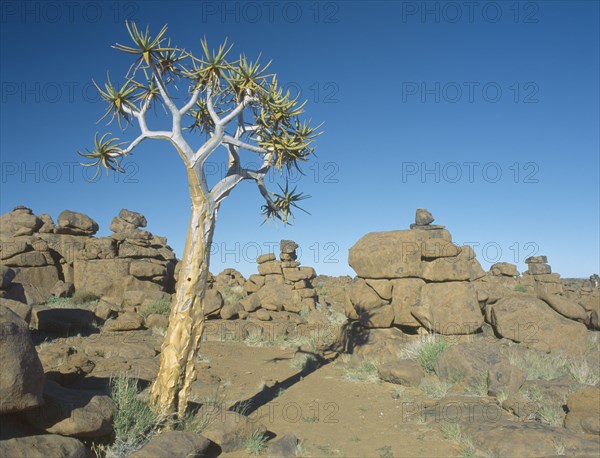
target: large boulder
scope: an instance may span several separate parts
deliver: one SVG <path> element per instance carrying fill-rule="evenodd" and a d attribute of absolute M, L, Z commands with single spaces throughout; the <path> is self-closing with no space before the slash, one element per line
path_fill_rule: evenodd
<path fill-rule="evenodd" d="M 95 392 L 65 388 L 52 381 L 47 379 L 44 389 L 44 405 L 26 412 L 26 418 L 35 427 L 48 432 L 67 436 L 88 437 L 101 437 L 109 434 L 113 431 L 112 420 L 115 410 L 115 405 L 110 397 Z"/>
<path fill-rule="evenodd" d="M 424 280 L 417 278 L 404 278 L 391 281 L 393 286 L 391 302 L 394 312 L 394 324 L 402 326 L 420 327 L 421 323 L 415 318 L 411 312 L 414 308 L 419 306 L 421 297 L 421 289 L 426 284 Z"/>
<path fill-rule="evenodd" d="M 31 235 L 41 227 L 43 223 L 41 219 L 32 213 L 31 209 L 22 206 L 18 206 L 12 211 L 0 216 L 0 233 L 14 237 Z"/>
<path fill-rule="evenodd" d="M 11 268 L 3 264 L 0 267 L 0 290 L 6 290 L 12 282 L 15 277 L 15 271 Z"/>
<path fill-rule="evenodd" d="M 492 367 L 505 359 L 500 354 L 498 346 L 484 341 L 485 342 L 464 343 L 453 345 L 448 348 L 439 355 L 435 364 L 435 372 L 441 380 L 452 382 L 458 382 L 462 383 L 467 387 L 471 387 L 483 381 L 487 384 L 488 372 Z"/>
<path fill-rule="evenodd" d="M 564 353 L 570 356 L 580 356 L 586 352 L 586 326 L 568 319 L 559 314 L 551 308 L 543 301 L 535 297 L 523 295 L 513 295 L 501 299 L 490 307 L 489 313 L 490 321 L 497 333 L 501 336 L 522 344 L 529 348 L 545 352 L 555 351 Z"/>
<path fill-rule="evenodd" d="M 484 320 L 479 305 L 475 288 L 469 282 L 450 282 L 446 283 L 430 283 L 423 286 L 421 290 L 420 306 L 412 307 L 411 312 L 416 319 L 425 327 L 438 333 L 447 335 L 454 334 L 471 334 L 480 329 Z"/>
<path fill-rule="evenodd" d="M 206 414 L 210 421 L 209 425 L 203 430 L 202 435 L 220 446 L 222 451 L 227 453 L 242 449 L 246 439 L 253 435 L 262 434 L 266 432 L 266 427 L 255 419 L 251 419 L 232 411 L 227 411 L 220 409 L 215 409 L 210 407 L 206 409 Z M 205 409 L 204 405 L 201 409 Z"/>
<path fill-rule="evenodd" d="M 348 262 L 360 278 L 382 278 L 419 277 L 421 270 L 421 243 L 429 231 L 420 231 L 400 230 L 398 231 L 368 233 L 356 242 L 349 250 Z M 445 231 L 440 231 L 441 238 L 450 239 L 450 235 Z"/>
<path fill-rule="evenodd" d="M 537 296 L 548 304 L 554 310 L 565 317 L 574 320 L 582 322 L 587 322 L 588 314 L 584 308 L 579 304 L 564 297 L 552 294 L 545 294 L 543 293 Z"/>
<path fill-rule="evenodd" d="M 293 305 L 294 301 L 293 290 L 291 286 L 282 284 L 271 283 L 264 286 L 256 293 L 259 296 L 262 307 L 268 310 L 279 311 L 285 308 L 286 309 Z"/>
<path fill-rule="evenodd" d="M 363 312 L 368 312 L 382 307 L 389 302 L 383 299 L 369 286 L 365 280 L 361 279 L 358 279 L 351 284 L 347 291 L 348 298 L 357 314 L 361 314 Z"/>
<path fill-rule="evenodd" d="M 421 276 L 424 280 L 435 282 L 458 281 L 473 281 L 484 276 L 485 273 L 476 259 L 471 247 L 463 246 L 460 250 L 460 254 L 453 257 L 441 257 L 428 262 L 423 263 Z"/>
<path fill-rule="evenodd" d="M 0 414 L 16 411 L 38 406 L 43 402 L 42 396 L 44 381 L 44 374 L 42 365 L 39 359 L 29 333 L 27 323 L 8 308 L 0 305 L 0 361 L 2 361 L 2 369 L 0 373 Z"/>
<path fill-rule="evenodd" d="M 59 216 L 57 221 L 58 225 L 56 232 L 60 234 L 81 235 L 93 235 L 98 231 L 99 227 L 97 223 L 90 217 L 82 213 L 75 212 L 68 210 L 64 210 Z"/>
<path fill-rule="evenodd" d="M 202 435 L 191 432 L 177 431 L 165 431 L 152 437 L 143 447 L 129 456 L 131 458 L 167 458 L 176 457 L 197 458 L 208 456 L 208 449 L 212 443 Z"/>
<path fill-rule="evenodd" d="M 30 435 L 13 437 L 5 440 L 0 440 L 0 456 L 8 458 L 46 458 L 50 457 L 71 458 L 94 458 L 96 455 L 89 450 L 85 445 L 75 438 L 62 436 L 55 434 L 38 434 L 36 435 Z"/>
<path fill-rule="evenodd" d="M 585 387 L 569 395 L 567 402 L 567 406 L 568 412 L 565 418 L 565 427 L 569 430 L 576 433 L 582 433 L 600 435 L 600 387 Z"/>

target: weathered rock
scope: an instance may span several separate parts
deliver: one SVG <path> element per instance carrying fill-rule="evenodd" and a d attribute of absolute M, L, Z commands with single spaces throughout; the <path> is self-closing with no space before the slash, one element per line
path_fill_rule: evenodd
<path fill-rule="evenodd" d="M 394 318 L 394 311 L 391 305 L 387 304 L 375 309 L 367 310 L 360 310 L 359 317 L 360 323 L 367 328 L 387 328 L 392 325 Z"/>
<path fill-rule="evenodd" d="M 543 275 L 550 274 L 552 273 L 550 265 L 546 264 L 538 263 L 530 263 L 532 264 L 528 264 L 528 268 L 527 273 L 533 275 Z"/>
<path fill-rule="evenodd" d="M 431 260 L 441 258 L 454 257 L 459 256 L 461 251 L 459 247 L 455 245 L 451 242 L 443 239 L 437 239 L 434 238 L 423 241 L 421 244 L 421 251 L 422 259 Z"/>
<path fill-rule="evenodd" d="M 27 323 L 8 308 L 0 305 L 0 361 L 2 361 L 2 369 L 0 373 L 0 414 L 16 411 L 38 406 L 43 402 L 42 395 L 44 380 L 43 368 L 31 339 L 28 328 Z"/>
<path fill-rule="evenodd" d="M 269 275 L 273 274 L 282 275 L 282 269 L 280 261 L 268 261 L 262 263 L 258 265 L 258 270 L 261 275 Z"/>
<path fill-rule="evenodd" d="M 99 259 L 86 261 L 78 260 L 74 261 L 74 283 L 77 291 L 86 291 L 91 292 L 99 296 L 112 295 L 122 295 L 126 290 L 122 285 L 124 279 L 128 276 L 130 261 L 119 259 Z"/>
<path fill-rule="evenodd" d="M 53 233 L 56 227 L 52 218 L 49 214 L 40 214 L 39 217 L 43 224 L 42 225 L 37 232 L 42 233 Z"/>
<path fill-rule="evenodd" d="M 93 392 L 65 388 L 52 381 L 47 379 L 44 389 L 44 405 L 32 410 L 28 410 L 25 415 L 28 421 L 37 428 L 53 433 L 69 436 L 84 437 L 101 437 L 109 434 L 113 431 L 112 420 L 115 410 L 115 405 L 110 397 Z"/>
<path fill-rule="evenodd" d="M 421 243 L 426 237 L 427 233 L 423 231 L 402 231 L 376 232 L 368 233 L 356 242 L 349 250 L 349 263 L 359 277 L 377 279 L 408 277 L 419 277 L 421 272 Z M 449 241 L 450 235 L 446 232 L 445 238 Z"/>
<path fill-rule="evenodd" d="M 165 265 L 153 262 L 141 260 L 142 261 L 135 261 L 131 263 L 129 273 L 137 278 L 146 279 L 150 279 L 158 277 L 163 279 L 167 274 L 167 269 Z"/>
<path fill-rule="evenodd" d="M 280 243 L 280 249 L 281 253 L 293 254 L 298 248 L 299 247 L 297 243 L 291 240 L 281 240 Z"/>
<path fill-rule="evenodd" d="M 582 322 L 587 322 L 588 315 L 583 307 L 576 303 L 564 297 L 556 295 L 546 294 L 541 294 L 537 296 L 545 302 L 557 312 L 565 317 Z"/>
<path fill-rule="evenodd" d="M 250 419 L 235 412 L 217 409 L 216 413 L 212 407 L 208 412 L 210 416 L 211 420 L 208 426 L 203 430 L 202 435 L 219 445 L 223 452 L 229 453 L 243 448 L 245 439 L 249 437 L 253 434 L 264 434 L 266 430 L 265 426 L 259 422 Z"/>
<path fill-rule="evenodd" d="M 283 275 L 286 280 L 294 282 L 304 280 L 309 280 L 317 276 L 314 268 L 310 267 L 300 267 L 296 268 L 283 268 Z"/>
<path fill-rule="evenodd" d="M 501 299 L 490 307 L 490 320 L 496 332 L 501 336 L 522 344 L 527 347 L 545 352 L 556 351 L 561 351 L 570 356 L 582 355 L 586 348 L 586 329 L 585 325 L 566 319 L 552 309 L 544 302 L 532 296 L 515 295 Z"/>
<path fill-rule="evenodd" d="M 81 235 L 93 235 L 98 231 L 99 227 L 97 223 L 90 217 L 82 213 L 75 212 L 68 210 L 64 210 L 59 216 L 57 221 L 58 225 L 56 232 L 60 234 Z"/>
<path fill-rule="evenodd" d="M 273 441 L 269 446 L 267 453 L 267 458 L 291 458 L 296 456 L 297 447 L 299 440 L 295 435 L 291 434 L 287 434 Z"/>
<path fill-rule="evenodd" d="M 220 311 L 220 317 L 225 320 L 229 320 L 237 317 L 239 310 L 243 307 L 238 304 L 227 304 L 222 307 Z"/>
<path fill-rule="evenodd" d="M 582 433 L 600 435 L 600 387 L 585 387 L 568 396 L 567 403 L 568 413 L 566 414 L 564 425 L 566 429 L 575 433 Z"/>
<path fill-rule="evenodd" d="M 383 380 L 391 383 L 409 386 L 418 386 L 423 378 L 425 377 L 425 373 L 421 367 L 416 361 L 410 360 L 398 360 L 385 363 L 379 366 L 378 369 L 379 377 Z"/>
<path fill-rule="evenodd" d="M 264 309 L 260 309 L 256 311 L 256 318 L 262 321 L 269 321 L 271 320 L 271 316 L 270 312 Z"/>
<path fill-rule="evenodd" d="M 34 435 L 20 436 L 4 440 L 0 440 L 0 456 L 8 458 L 46 458 L 50 457 L 71 458 L 94 458 L 96 455 L 75 438 L 52 434 L 45 434 L 41 435 Z"/>
<path fill-rule="evenodd" d="M 163 329 L 167 329 L 168 325 L 168 317 L 160 314 L 150 314 L 144 319 L 144 323 L 145 327 L 149 329 L 156 328 Z"/>
<path fill-rule="evenodd" d="M 415 220 L 415 224 L 419 226 L 424 226 L 428 225 L 434 221 L 434 219 L 432 215 L 428 210 L 420 208 L 416 210 Z"/>
<path fill-rule="evenodd" d="M 519 276 L 519 272 L 517 270 L 516 265 L 506 262 L 499 262 L 491 265 L 490 271 L 492 275 L 499 276 L 515 277 Z"/>
<path fill-rule="evenodd" d="M 220 311 L 223 306 L 224 302 L 223 298 L 221 294 L 218 290 L 214 289 L 209 289 L 205 291 L 204 301 L 203 302 L 204 312 L 206 316 L 214 314 Z"/>
<path fill-rule="evenodd" d="M 59 272 L 56 266 L 52 265 L 37 267 L 27 267 L 15 269 L 16 275 L 13 284 L 18 284 L 22 285 L 28 305 L 33 305 L 45 303 L 51 296 L 52 289 L 56 283 L 60 278 Z"/>
<path fill-rule="evenodd" d="M 492 396 L 497 396 L 502 393 L 507 395 L 511 395 L 518 392 L 526 378 L 525 374 L 519 369 L 511 365 L 507 361 L 501 360 L 489 369 L 487 381 L 488 389 L 488 394 Z"/>
<path fill-rule="evenodd" d="M 259 264 L 263 264 L 263 263 L 276 260 L 276 257 L 274 253 L 268 253 L 260 255 L 259 255 L 256 260 L 257 263 Z"/>
<path fill-rule="evenodd" d="M 487 383 L 489 369 L 500 362 L 506 360 L 499 354 L 499 347 L 490 343 L 484 342 L 474 342 L 472 343 L 463 343 L 450 346 L 438 356 L 435 366 L 435 372 L 441 380 L 457 383 L 462 383 L 466 388 L 471 387 L 481 382 Z"/>
<path fill-rule="evenodd" d="M 251 312 L 255 311 L 260 308 L 261 304 L 261 302 L 260 298 L 258 294 L 253 294 L 251 295 L 246 297 L 240 301 L 240 303 L 246 312 Z"/>
<path fill-rule="evenodd" d="M 270 284 L 284 284 L 285 282 L 283 275 L 277 274 L 270 274 L 265 276 L 264 277 L 265 281 L 265 285 Z"/>
<path fill-rule="evenodd" d="M 421 277 L 426 280 L 435 282 L 458 281 L 472 281 L 485 275 L 485 273 L 476 259 L 471 255 L 471 251 L 469 247 L 461 247 L 461 254 L 455 257 L 447 257 L 435 259 L 433 261 L 423 262 Z"/>
<path fill-rule="evenodd" d="M 103 332 L 107 332 L 128 331 L 139 329 L 143 327 L 143 318 L 138 314 L 134 312 L 129 311 L 121 314 L 115 319 L 109 320 L 105 322 L 103 328 L 102 327 Z"/>
<path fill-rule="evenodd" d="M 50 292 L 51 296 L 59 298 L 69 297 L 72 296 L 75 290 L 73 283 L 69 282 L 65 282 L 61 280 L 58 280 L 53 287 Z"/>
<path fill-rule="evenodd" d="M 542 263 L 544 264 L 548 262 L 547 257 L 548 256 L 539 255 L 541 256 L 534 256 L 526 258 L 525 261 L 526 264 L 538 264 Z"/>
<path fill-rule="evenodd" d="M 414 278 L 405 278 L 390 281 L 393 287 L 391 304 L 394 310 L 394 324 L 404 326 L 418 327 L 422 325 L 411 313 L 414 307 L 420 306 L 421 289 L 425 283 L 422 279 Z"/>
<path fill-rule="evenodd" d="M 349 300 L 352 304 L 354 309 L 359 315 L 366 311 L 373 311 L 387 304 L 387 301 L 383 300 L 363 279 L 358 279 L 350 285 L 347 291 Z"/>
<path fill-rule="evenodd" d="M 208 456 L 208 449 L 211 444 L 209 440 L 203 436 L 192 432 L 176 431 L 166 431 L 154 436 L 141 449 L 128 456 L 131 458 L 169 458 L 173 457 L 200 458 Z"/>
<path fill-rule="evenodd" d="M 19 206 L 10 212 L 0 216 L 0 233 L 6 234 L 15 237 L 29 235 L 31 235 L 39 229 L 43 224 L 40 218 L 34 215 L 30 209 L 25 207 Z"/>
<path fill-rule="evenodd" d="M 15 271 L 11 268 L 3 264 L 0 267 L 0 289 L 3 290 L 7 289 L 15 277 Z"/>
<path fill-rule="evenodd" d="M 470 334 L 475 332 L 482 326 L 483 318 L 477 299 L 476 291 L 470 283 L 464 282 L 449 282 L 447 283 L 432 283 L 424 285 L 421 290 L 420 305 L 411 309 L 413 316 L 425 327 L 438 333 L 447 335 L 452 334 Z"/>
<path fill-rule="evenodd" d="M 565 456 L 597 456 L 598 446 L 597 440 L 587 439 L 581 435 L 576 435 L 562 428 L 558 428 L 535 422 L 517 422 L 507 419 L 497 419 L 485 422 L 469 420 L 469 415 L 462 415 L 465 421 L 461 421 L 462 432 L 470 437 L 475 447 L 479 450 L 485 450 L 489 456 L 510 457 L 527 457 L 556 456 L 557 443 L 564 447 Z"/>
<path fill-rule="evenodd" d="M 371 287 L 383 300 L 388 301 L 392 300 L 392 291 L 393 285 L 392 281 L 385 279 L 365 279 L 367 285 Z"/>
<path fill-rule="evenodd" d="M 108 236 L 104 238 L 90 238 L 85 243 L 84 249 L 78 253 L 78 257 L 85 260 L 102 259 L 114 259 L 117 255 L 116 241 Z"/>
<path fill-rule="evenodd" d="M 290 306 L 293 302 L 292 286 L 280 284 L 266 284 L 257 293 L 260 299 L 261 306 L 268 310 L 278 311 L 283 309 L 285 307 Z"/>
<path fill-rule="evenodd" d="M 6 307 L 12 311 L 28 324 L 30 320 L 32 308 L 26 303 L 4 298 L 0 298 L 0 306 Z"/>

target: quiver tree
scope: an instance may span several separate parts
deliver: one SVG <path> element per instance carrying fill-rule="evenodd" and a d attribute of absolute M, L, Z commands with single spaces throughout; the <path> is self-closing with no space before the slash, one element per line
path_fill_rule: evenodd
<path fill-rule="evenodd" d="M 269 191 L 265 184 L 265 175 L 274 168 L 284 176 L 309 158 L 314 150 L 312 146 L 318 130 L 299 118 L 305 105 L 279 86 L 275 75 L 266 73 L 270 63 L 264 65 L 241 56 L 236 60 L 229 59 L 231 48 L 226 41 L 216 50 L 211 50 L 205 39 L 201 41 L 202 53 L 198 58 L 188 51 L 174 46 L 166 39 L 166 26 L 153 38 L 148 29 L 141 31 L 132 23 L 126 25 L 133 44 L 129 46 L 118 44 L 113 47 L 134 58 L 122 86 L 116 86 L 108 79 L 103 88 L 96 85 L 108 107 L 103 119 L 116 120 L 122 131 L 131 123 L 138 126 L 140 133 L 133 141 L 126 143 L 107 134 L 95 137 L 93 150 L 79 154 L 93 161 L 84 165 L 123 173 L 120 161 L 148 138 L 169 141 L 185 165 L 191 201 L 191 215 L 175 294 L 172 302 L 168 329 L 162 347 L 159 372 L 151 390 L 151 403 L 163 414 L 177 412 L 180 417 L 185 412 L 192 382 L 195 378 L 194 360 L 204 329 L 203 299 L 209 270 L 209 251 L 220 204 L 241 181 L 248 180 L 254 182 L 263 198 L 262 212 L 266 219 L 278 219 L 288 224 L 299 201 L 308 197 L 284 185 L 276 192 Z M 228 169 L 226 175 L 209 189 L 204 167 L 210 157 L 221 152 L 227 155 Z M 151 107 L 162 106 L 171 123 L 170 130 L 151 130 L 147 124 L 147 116 Z M 241 156 L 259 157 L 259 168 L 247 168 Z M 205 141 L 196 150 L 188 141 L 193 133 Z M 179 106 L 175 103 L 176 95 L 183 93 L 184 102 Z"/>

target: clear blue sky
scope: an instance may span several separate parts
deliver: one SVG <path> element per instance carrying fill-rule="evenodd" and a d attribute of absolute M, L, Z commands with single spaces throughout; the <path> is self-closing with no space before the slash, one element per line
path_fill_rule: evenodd
<path fill-rule="evenodd" d="M 599 271 L 599 5 L 598 1 L 470 2 L 224 2 L 202 1 L 58 2 L 1 2 L 1 213 L 21 204 L 56 218 L 63 209 L 85 212 L 98 221 L 105 236 L 112 218 L 123 207 L 146 214 L 151 232 L 167 236 L 172 247 L 181 255 L 190 208 L 182 163 L 167 143 L 147 141 L 125 163 L 129 175 L 103 176 L 88 184 L 75 151 L 90 147 L 95 131 L 118 133 L 116 125 L 95 124 L 105 110 L 89 82 L 104 81 L 108 69 L 113 80 L 120 82 L 129 64 L 128 57 L 110 47 L 129 40 L 123 22 L 127 17 L 156 31 L 166 22 L 175 45 L 199 51 L 199 39 L 205 35 L 214 46 L 227 37 L 236 44 L 234 52 L 271 59 L 281 82 L 308 98 L 307 115 L 324 124 L 325 133 L 318 141 L 317 157 L 306 168 L 298 188 L 313 196 L 304 205 L 311 215 L 299 213 L 293 227 L 262 223 L 260 193 L 250 184 L 240 185 L 222 206 L 216 230 L 212 272 L 231 266 L 247 275 L 255 271 L 254 257 L 286 237 L 301 244 L 303 264 L 315 266 L 319 274 L 354 274 L 347 264 L 347 249 L 367 232 L 408 228 L 418 207 L 430 209 L 439 224 L 447 225 L 457 243 L 472 243 L 484 268 L 497 261 L 513 262 L 525 271 L 524 258 L 534 253 L 547 255 L 554 270 L 564 276 L 586 276 Z M 137 130 L 129 127 L 123 138 L 134 139 Z"/>

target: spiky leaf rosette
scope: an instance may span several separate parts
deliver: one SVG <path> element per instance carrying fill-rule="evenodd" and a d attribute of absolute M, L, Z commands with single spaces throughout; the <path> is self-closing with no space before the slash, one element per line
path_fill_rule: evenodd
<path fill-rule="evenodd" d="M 135 73 L 139 67 L 145 64 L 146 68 L 154 66 L 161 69 L 161 63 L 169 52 L 178 50 L 169 46 L 163 46 L 164 36 L 167 31 L 167 25 L 164 26 L 155 37 L 151 36 L 148 25 L 144 32 L 140 31 L 134 22 L 126 21 L 126 26 L 129 34 L 135 46 L 128 46 L 120 44 L 112 46 L 118 50 L 138 57 L 131 66 L 128 73 Z"/>
<path fill-rule="evenodd" d="M 93 83 L 104 101 L 108 104 L 105 114 L 100 118 L 99 122 L 111 115 L 107 124 L 109 124 L 116 118 L 121 129 L 123 128 L 121 121 L 123 120 L 128 125 L 131 121 L 130 111 L 137 109 L 133 102 L 137 88 L 133 80 L 129 79 L 118 89 L 113 85 L 107 73 L 107 81 L 104 86 L 104 90 L 94 81 Z"/>
<path fill-rule="evenodd" d="M 285 224 L 291 224 L 290 220 L 293 219 L 293 208 L 297 209 L 309 214 L 309 213 L 298 205 L 298 202 L 309 198 L 311 197 L 300 192 L 296 192 L 296 187 L 290 190 L 289 187 L 289 183 L 286 181 L 285 189 L 278 184 L 281 194 L 274 192 L 270 192 L 272 198 L 262 206 L 262 213 L 265 218 L 265 222 L 271 219 L 276 219 L 280 220 Z"/>
<path fill-rule="evenodd" d="M 106 139 L 111 133 L 106 133 L 100 139 L 96 132 L 94 140 L 94 151 L 87 150 L 87 153 L 82 153 L 78 151 L 78 154 L 93 161 L 90 163 L 83 163 L 80 165 L 87 167 L 96 167 L 97 169 L 95 174 L 92 180 L 96 179 L 99 174 L 102 167 L 106 168 L 106 171 L 111 170 L 115 172 L 124 173 L 124 171 L 119 162 L 119 158 L 123 156 L 123 151 L 120 147 L 125 143 L 121 142 L 120 143 L 118 138 L 112 138 Z"/>

